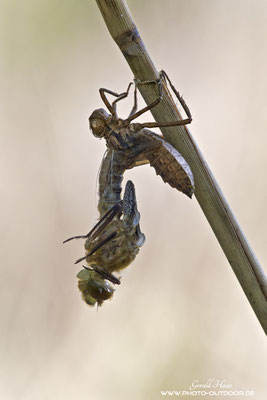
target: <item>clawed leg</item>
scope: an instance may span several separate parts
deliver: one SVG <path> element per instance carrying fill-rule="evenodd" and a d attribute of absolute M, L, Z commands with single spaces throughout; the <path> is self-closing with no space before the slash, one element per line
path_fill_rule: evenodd
<path fill-rule="evenodd" d="M 95 265 L 93 265 L 89 267 L 87 267 L 83 265 L 83 268 L 90 271 L 94 271 L 98 273 L 102 278 L 110 281 L 114 284 L 119 284 L 121 283 L 119 279 L 114 275 L 102 269 L 102 268 Z"/>
<path fill-rule="evenodd" d="M 141 84 L 153 84 L 157 83 L 158 84 L 159 94 L 158 98 L 156 99 L 150 104 L 137 112 L 135 112 L 137 107 L 137 101 L 136 97 L 135 97 L 135 101 L 134 106 L 131 112 L 129 117 L 126 120 L 128 124 L 133 120 L 135 119 L 144 113 L 150 110 L 154 107 L 159 104 L 162 99 L 162 92 L 161 75 L 160 78 L 158 81 L 150 81 L 138 82 Z M 136 88 L 135 90 L 135 96 L 136 96 Z"/>
<path fill-rule="evenodd" d="M 69 238 L 62 242 L 65 243 L 74 239 L 79 239 L 81 238 L 94 240 L 106 227 L 113 219 L 115 216 L 122 212 L 122 202 L 121 202 L 117 204 L 116 204 L 109 210 L 107 212 L 92 229 L 88 234 L 84 235 L 80 235 Z"/>
<path fill-rule="evenodd" d="M 115 216 L 121 214 L 122 210 L 122 202 L 121 202 L 117 204 L 116 204 L 103 216 L 93 228 L 90 232 L 85 235 L 74 236 L 68 239 L 64 240 L 63 244 L 64 243 L 71 241 L 69 240 L 78 239 L 89 239 L 93 240 L 97 238 L 104 229 L 108 226 Z M 98 249 L 111 240 L 117 235 L 117 232 L 113 232 L 105 239 L 100 243 L 97 244 L 91 251 L 91 252 L 84 257 L 79 258 L 75 263 L 76 264 L 84 260 L 88 257 L 95 253 Z"/>
<path fill-rule="evenodd" d="M 131 181 L 128 181 L 126 185 L 123 201 L 116 204 L 106 213 L 92 229 L 88 234 L 75 236 L 67 239 L 62 243 L 65 243 L 74 239 L 79 239 L 81 238 L 93 241 L 95 239 L 104 231 L 107 226 L 111 223 L 115 216 L 119 216 L 123 213 L 123 219 L 129 228 L 136 227 L 136 242 L 139 247 L 144 243 L 145 238 L 143 234 L 141 233 L 139 225 L 140 215 L 137 208 L 134 185 Z M 95 245 L 91 251 L 85 256 L 78 259 L 75 263 L 76 264 L 86 259 L 92 255 L 100 248 L 104 245 L 111 240 L 116 237 L 117 233 L 118 232 L 114 231 L 108 236 L 99 243 Z"/>
<path fill-rule="evenodd" d="M 177 97 L 187 116 L 187 118 L 182 120 L 178 120 L 167 122 L 154 122 L 144 123 L 138 124 L 139 129 L 145 128 L 168 127 L 179 126 L 188 124 L 192 122 L 192 117 L 189 109 L 186 103 L 183 98 L 175 88 L 165 71 L 162 70 L 160 73 L 160 79 L 157 81 L 145 81 L 140 83 L 144 84 L 153 83 L 157 83 L 159 90 L 159 97 L 150 104 L 137 112 L 136 113 L 137 103 L 136 97 L 135 100 L 134 106 L 127 120 L 126 120 L 128 124 L 134 119 L 138 117 L 144 113 L 150 110 L 158 104 L 159 104 L 162 99 L 162 79 L 167 80 L 176 97 Z M 136 95 L 136 88 L 135 90 L 135 97 Z"/>
<path fill-rule="evenodd" d="M 131 230 L 132 228 L 135 229 L 136 241 L 137 246 L 141 247 L 145 240 L 145 235 L 141 232 L 139 223 L 140 219 L 140 214 L 137 209 L 137 205 L 134 185 L 131 181 L 127 181 L 126 185 L 123 199 L 122 204 L 122 210 L 123 220 L 128 228 Z M 100 267 L 95 265 L 91 265 L 90 267 L 83 267 L 89 270 L 93 270 L 99 274 L 105 279 L 109 280 L 115 284 L 120 284 L 120 280 L 112 274 Z M 109 236 L 96 246 L 85 256 L 76 261 L 75 264 L 76 264 L 88 258 L 93 254 L 101 247 L 116 236 L 117 232 L 112 232 Z"/>
<path fill-rule="evenodd" d="M 103 216 L 99 222 L 87 235 L 75 237 L 74 238 L 87 238 L 95 239 L 106 227 L 110 223 L 114 217 L 120 213 L 122 213 L 125 223 L 127 227 L 132 228 L 139 227 L 140 214 L 137 209 L 135 190 L 134 185 L 131 181 L 127 181 L 124 194 L 123 201 L 119 202 L 119 208 L 117 204 Z M 100 248 L 115 237 L 117 234 L 116 230 L 95 246 L 87 255 L 82 257 L 78 259 L 75 263 L 76 264 L 86 259 L 92 255 Z M 137 236 L 140 236 L 137 241 L 141 241 L 144 235 L 141 233 L 140 228 L 136 230 Z"/>
<path fill-rule="evenodd" d="M 134 98 L 134 104 L 129 116 L 125 121 L 125 124 L 128 125 L 135 119 L 146 112 L 150 110 L 160 103 L 162 99 L 162 80 L 168 81 L 169 84 L 175 95 L 179 101 L 185 112 L 188 118 L 182 120 L 178 120 L 167 122 L 151 122 L 138 124 L 140 129 L 145 128 L 168 127 L 179 126 L 189 124 L 192 122 L 192 117 L 189 108 L 183 98 L 174 86 L 165 71 L 162 70 L 160 73 L 160 79 L 156 81 L 149 81 L 137 82 L 140 84 L 158 84 L 159 96 L 154 101 L 137 112 L 137 90 L 135 85 Z M 127 97 L 132 83 L 128 85 L 127 91 L 120 94 L 104 88 L 102 88 L 99 90 L 101 98 L 108 109 L 112 115 L 116 118 L 118 118 L 116 110 L 116 106 L 117 102 Z M 106 97 L 105 92 L 118 98 L 111 103 L 110 103 Z"/>
<path fill-rule="evenodd" d="M 128 86 L 126 92 L 119 94 L 108 89 L 102 88 L 99 89 L 100 95 L 103 101 L 107 108 L 114 117 L 118 118 L 116 110 L 116 106 L 117 102 L 127 97 L 129 93 L 130 88 L 132 84 L 132 81 Z M 153 84 L 157 83 L 159 90 L 159 97 L 150 104 L 137 112 L 136 113 L 137 107 L 137 90 L 135 85 L 134 98 L 134 104 L 129 116 L 126 120 L 128 124 L 134 119 L 135 119 L 152 108 L 159 104 L 162 98 L 162 93 L 161 76 L 159 81 L 147 81 L 141 82 L 142 84 L 153 83 Z M 111 104 L 106 97 L 106 93 L 118 97 Z"/>
<path fill-rule="evenodd" d="M 127 97 L 129 93 L 130 88 L 132 84 L 132 82 L 130 82 L 128 86 L 127 91 L 121 94 L 120 94 L 118 98 L 112 102 L 112 107 L 115 113 L 116 118 L 117 117 L 116 106 L 117 102 Z"/>
<path fill-rule="evenodd" d="M 112 207 L 99 221 L 92 229 L 88 234 L 84 235 L 75 236 L 68 239 L 63 242 L 64 243 L 74 239 L 80 239 L 80 238 L 93 240 L 97 238 L 109 224 L 114 218 L 117 215 L 121 214 L 122 210 L 122 202 L 120 202 Z M 113 239 L 117 234 L 117 232 L 113 232 L 106 238 L 101 242 L 94 247 L 89 254 L 77 260 L 75 263 L 76 264 L 82 261 L 93 254 L 96 251 L 105 244 L 109 241 Z"/>
<path fill-rule="evenodd" d="M 113 231 L 109 236 L 99 243 L 85 256 L 78 259 L 74 264 L 77 264 L 91 256 L 100 248 L 115 237 L 117 234 L 117 232 Z"/>
<path fill-rule="evenodd" d="M 128 117 L 128 119 L 133 115 L 136 113 L 137 107 L 137 88 L 135 84 L 134 97 L 134 104 L 132 109 Z"/>
<path fill-rule="evenodd" d="M 108 89 L 102 88 L 99 89 L 100 95 L 104 103 L 112 115 L 117 118 L 116 105 L 117 102 L 127 97 L 129 93 L 130 88 L 132 84 L 132 81 L 128 86 L 127 91 L 120 94 L 118 94 Z M 112 104 L 109 102 L 105 94 L 106 93 L 107 93 L 116 97 L 118 98 L 112 102 Z"/>
<path fill-rule="evenodd" d="M 65 243 L 71 240 L 83 238 L 88 240 L 89 239 L 92 241 L 98 237 L 111 222 L 114 218 L 116 215 L 120 215 L 122 211 L 122 202 L 119 203 L 114 205 L 99 221 L 92 229 L 88 234 L 84 235 L 80 235 L 76 236 L 66 239 L 63 243 Z M 83 257 L 78 259 L 75 263 L 76 264 L 84 260 L 88 257 L 90 256 L 109 241 L 113 239 L 117 234 L 117 232 L 113 232 L 106 238 L 101 242 L 96 245 L 91 251 L 90 253 Z"/>
<path fill-rule="evenodd" d="M 190 120 L 190 122 L 186 122 L 186 123 L 190 123 L 192 122 L 192 118 L 190 110 L 182 96 L 181 96 L 172 83 L 166 72 L 163 69 L 160 74 L 166 78 L 169 83 L 171 88 L 175 94 L 180 103 L 184 110 L 188 118 L 188 119 L 182 121 L 185 121 Z"/>
<path fill-rule="evenodd" d="M 189 124 L 192 122 L 192 118 L 191 113 L 188 106 L 183 98 L 175 88 L 165 71 L 162 70 L 160 73 L 161 80 L 163 78 L 169 82 L 171 88 L 179 101 L 185 112 L 187 116 L 187 118 L 182 120 L 178 120 L 167 122 L 159 122 L 143 123 L 139 124 L 140 128 L 152 128 L 171 127 L 184 125 Z"/>

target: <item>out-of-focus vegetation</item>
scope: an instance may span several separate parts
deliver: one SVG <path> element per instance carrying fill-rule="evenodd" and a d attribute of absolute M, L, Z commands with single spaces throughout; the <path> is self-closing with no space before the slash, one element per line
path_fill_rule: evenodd
<path fill-rule="evenodd" d="M 266 364 L 265 337 L 195 199 L 191 201 L 162 182 L 148 166 L 128 172 L 126 178 L 135 182 L 142 229 L 146 236 L 146 242 L 134 262 L 123 275 L 122 283 L 115 293 L 113 299 L 96 312 L 85 305 L 78 292 L 74 261 L 83 255 L 83 242 L 77 242 L 63 246 L 61 241 L 75 234 L 85 233 L 95 224 L 97 217 L 97 176 L 105 145 L 90 134 L 87 119 L 92 110 L 103 106 L 98 93 L 101 86 L 120 92 L 125 89 L 132 76 L 122 56 L 110 37 L 95 3 L 91 1 L 1 1 L 1 110 L 0 127 L 1 263 L 0 297 L 2 326 L 0 351 L 1 371 L 0 397 L 6 400 L 25 399 L 161 399 L 160 390 L 187 390 L 194 380 L 204 383 L 213 378 L 226 381 L 236 390 L 255 390 L 255 400 L 266 399 Z M 156 66 L 166 70 L 177 88 L 183 93 L 193 115 L 192 131 L 260 261 L 266 266 L 266 208 L 267 188 L 262 173 L 266 168 L 266 108 L 265 75 L 267 59 L 264 50 L 267 5 L 259 0 L 226 1 L 216 0 L 148 1 L 144 2 L 131 0 L 128 4 Z M 131 107 L 130 99 L 118 108 L 123 117 Z"/>

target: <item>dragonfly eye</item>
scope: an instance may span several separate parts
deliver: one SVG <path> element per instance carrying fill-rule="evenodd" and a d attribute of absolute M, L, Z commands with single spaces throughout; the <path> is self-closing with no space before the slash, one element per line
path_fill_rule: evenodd
<path fill-rule="evenodd" d="M 82 294 L 82 297 L 86 303 L 93 306 L 96 302 L 99 305 L 101 305 L 103 301 L 110 299 L 113 295 L 114 289 L 108 282 L 100 277 L 96 272 L 92 271 L 85 270 L 81 270 L 77 276 L 79 280 L 78 283 L 78 287 Z"/>
<path fill-rule="evenodd" d="M 98 109 L 93 112 L 89 118 L 89 126 L 92 131 L 93 135 L 100 138 L 104 136 L 107 129 L 107 123 L 110 118 L 110 115 L 103 109 Z"/>
<path fill-rule="evenodd" d="M 99 137 L 103 137 L 105 132 L 105 122 L 101 120 L 97 119 L 94 119 L 90 121 L 90 127 L 94 136 Z"/>

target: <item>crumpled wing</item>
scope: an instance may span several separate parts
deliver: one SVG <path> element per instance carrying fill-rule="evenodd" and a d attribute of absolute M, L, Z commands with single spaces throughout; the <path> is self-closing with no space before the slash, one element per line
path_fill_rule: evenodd
<path fill-rule="evenodd" d="M 137 148 L 139 148 L 138 154 L 136 159 L 137 163 L 136 165 L 142 161 L 139 160 L 148 160 L 151 166 L 155 168 L 156 174 L 161 176 L 164 182 L 166 182 L 171 186 L 184 193 L 191 198 L 194 192 L 194 178 L 189 165 L 176 148 L 175 148 L 163 138 L 160 136 L 147 129 L 142 129 L 138 135 L 138 144 Z"/>

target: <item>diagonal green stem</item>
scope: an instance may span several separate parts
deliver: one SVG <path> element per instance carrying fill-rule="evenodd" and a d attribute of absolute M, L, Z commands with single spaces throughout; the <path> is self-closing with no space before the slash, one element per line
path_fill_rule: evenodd
<path fill-rule="evenodd" d="M 187 161 L 193 171 L 196 187 L 195 195 L 229 262 L 254 311 L 266 334 L 267 334 L 267 279 L 246 239 L 209 168 L 204 158 L 186 126 L 178 126 L 170 128 L 162 128 L 163 135 L 171 144 L 175 146 Z M 110 34 L 119 47 L 127 61 L 136 79 L 141 82 L 159 79 L 159 74 L 148 54 L 125 1 L 121 0 L 96 0 Z M 164 122 L 182 119 L 168 90 L 164 86 L 162 102 L 151 110 L 156 122 Z M 157 85 L 141 84 L 138 88 L 147 104 L 151 103 L 158 95 Z"/>

